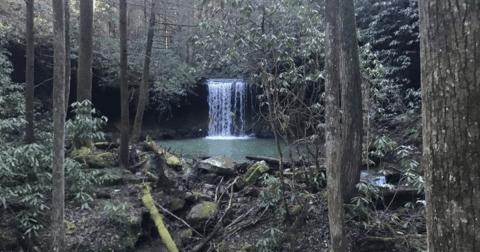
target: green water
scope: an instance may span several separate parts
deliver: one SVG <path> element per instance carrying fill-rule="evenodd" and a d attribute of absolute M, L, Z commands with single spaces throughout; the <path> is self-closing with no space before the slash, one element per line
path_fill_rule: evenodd
<path fill-rule="evenodd" d="M 244 139 L 232 139 L 224 140 L 201 138 L 196 139 L 176 140 L 170 140 L 158 141 L 159 145 L 165 148 L 171 148 L 170 152 L 192 158 L 202 156 L 215 156 L 220 155 L 228 157 L 238 162 L 243 162 L 248 160 L 244 157 L 247 155 L 258 156 L 264 156 L 277 158 L 277 153 L 274 139 L 258 139 L 254 138 Z"/>

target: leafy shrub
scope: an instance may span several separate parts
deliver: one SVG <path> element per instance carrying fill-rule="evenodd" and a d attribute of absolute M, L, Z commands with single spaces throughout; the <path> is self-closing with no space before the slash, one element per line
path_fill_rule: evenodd
<path fill-rule="evenodd" d="M 79 148 L 82 146 L 88 145 L 92 143 L 92 141 L 105 140 L 105 133 L 101 131 L 102 126 L 106 124 L 107 120 L 106 116 L 101 116 L 100 118 L 92 116 L 96 114 L 96 110 L 92 108 L 92 104 L 89 100 L 85 100 L 81 102 L 75 102 L 71 104 L 71 106 L 75 115 L 74 119 L 66 121 L 67 136 L 67 140 L 70 141 L 75 148 Z"/>
<path fill-rule="evenodd" d="M 106 204 L 103 209 L 103 213 L 108 220 L 112 222 L 121 224 L 125 224 L 129 223 L 129 217 L 128 213 L 129 209 L 133 206 L 129 203 L 125 202 L 119 205 L 114 205 L 110 203 Z"/>

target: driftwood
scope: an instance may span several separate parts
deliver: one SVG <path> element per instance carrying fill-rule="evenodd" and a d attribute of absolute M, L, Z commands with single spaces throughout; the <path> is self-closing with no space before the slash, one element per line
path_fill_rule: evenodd
<path fill-rule="evenodd" d="M 251 156 L 247 155 L 246 158 L 250 160 L 258 161 L 262 161 L 262 160 L 268 163 L 268 164 L 277 165 L 277 167 L 280 163 L 279 159 L 275 158 L 268 157 L 264 156 Z M 284 161 L 283 160 L 283 164 L 285 168 L 292 167 L 292 165 L 290 162 Z"/>

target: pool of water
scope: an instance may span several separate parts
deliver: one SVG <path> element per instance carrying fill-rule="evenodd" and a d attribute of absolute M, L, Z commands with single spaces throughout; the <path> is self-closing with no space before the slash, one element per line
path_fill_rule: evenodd
<path fill-rule="evenodd" d="M 277 153 L 274 139 L 241 138 L 230 138 L 226 139 L 210 138 L 196 138 L 198 139 L 175 140 L 166 140 L 158 141 L 159 145 L 165 148 L 170 148 L 170 151 L 178 155 L 181 154 L 184 156 L 191 158 L 205 156 L 215 156 L 220 155 L 228 157 L 238 162 L 243 162 L 248 160 L 244 157 L 248 155 L 257 156 L 264 156 L 277 158 Z M 286 145 L 282 144 L 283 148 Z"/>

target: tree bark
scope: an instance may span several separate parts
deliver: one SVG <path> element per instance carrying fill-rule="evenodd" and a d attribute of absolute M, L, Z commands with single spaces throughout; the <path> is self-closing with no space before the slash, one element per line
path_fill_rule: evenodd
<path fill-rule="evenodd" d="M 91 97 L 92 91 L 92 55 L 93 33 L 93 0 L 80 0 L 80 28 L 79 39 L 78 58 L 77 81 L 77 102 L 83 101 L 87 99 L 92 101 Z"/>
<path fill-rule="evenodd" d="M 26 135 L 25 142 L 28 144 L 35 142 L 34 131 L 34 29 L 34 0 L 26 0 L 26 89 L 25 93 L 26 107 Z"/>
<path fill-rule="evenodd" d="M 326 23 L 325 38 L 325 117 L 326 130 L 325 132 L 326 142 L 326 161 L 325 161 L 327 180 L 328 206 L 328 213 L 331 239 L 333 251 L 348 251 L 348 242 L 346 238 L 345 227 L 345 215 L 343 207 L 343 198 L 341 180 L 342 182 L 342 172 L 340 164 L 341 144 L 341 133 L 339 128 L 340 122 L 340 113 L 339 109 L 340 101 L 340 81 L 338 57 L 335 53 L 340 50 L 339 24 L 336 18 L 339 12 L 337 2 L 333 0 L 328 0 L 326 3 L 326 14 L 325 19 Z"/>
<path fill-rule="evenodd" d="M 362 127 L 361 82 L 359 68 L 358 46 L 356 38 L 356 29 L 353 0 L 326 0 L 326 27 L 325 66 L 325 103 L 326 137 L 326 159 L 329 220 L 333 251 L 349 251 L 349 246 L 346 236 L 344 224 L 345 220 L 343 201 L 348 202 L 356 193 L 355 185 L 358 183 L 360 175 L 362 144 Z"/>
<path fill-rule="evenodd" d="M 154 32 L 155 20 L 155 14 L 154 10 L 155 6 L 155 0 L 153 0 L 152 3 L 150 16 L 149 23 L 149 28 L 147 38 L 147 44 L 145 57 L 144 62 L 142 78 L 142 84 L 141 82 L 139 97 L 132 135 L 132 142 L 138 142 L 140 137 L 141 131 L 144 112 L 146 104 L 148 100 L 149 83 L 148 80 L 150 67 L 152 47 L 153 43 Z"/>
<path fill-rule="evenodd" d="M 70 56 L 71 52 L 70 31 L 70 0 L 65 0 L 65 57 L 65 110 L 65 115 L 67 114 L 69 103 L 70 88 L 71 72 L 71 61 Z"/>
<path fill-rule="evenodd" d="M 120 25 L 119 23 L 120 31 L 120 78 L 121 100 L 121 135 L 120 158 L 120 164 L 122 168 L 129 169 L 129 156 L 128 158 L 129 150 L 129 103 L 128 94 L 127 71 L 127 7 L 126 0 L 120 0 Z"/>
<path fill-rule="evenodd" d="M 53 104 L 53 167 L 52 178 L 53 182 L 52 191 L 52 251 L 57 252 L 61 252 L 65 251 L 65 233 L 63 221 L 64 221 L 64 148 L 65 136 L 64 132 L 65 112 L 65 26 L 64 15 L 65 11 L 64 6 L 64 0 L 53 0 L 52 4 L 53 8 L 54 22 L 54 57 L 53 90 L 52 98 Z"/>
<path fill-rule="evenodd" d="M 480 3 L 476 0 L 420 0 L 419 5 L 420 14 L 421 70 L 422 93 L 423 153 L 422 164 L 425 176 L 425 184 L 427 219 L 427 232 L 428 248 L 429 252 L 446 251 L 480 251 L 480 102 Z"/>
<path fill-rule="evenodd" d="M 351 199 L 357 194 L 356 184 L 359 182 L 362 162 L 363 120 L 360 66 L 354 7 L 354 0 L 344 0 L 339 3 L 341 13 L 337 18 L 341 27 L 340 30 L 341 48 L 339 58 L 339 65 L 341 89 L 341 123 L 342 145 L 341 159 L 342 175 L 342 189 L 344 202 L 349 203 Z"/>

